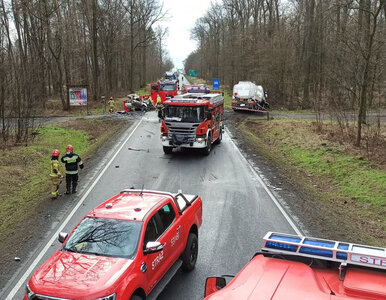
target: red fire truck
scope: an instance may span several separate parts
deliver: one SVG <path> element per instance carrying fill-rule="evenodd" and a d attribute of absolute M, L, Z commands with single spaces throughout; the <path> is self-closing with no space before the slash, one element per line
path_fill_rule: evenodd
<path fill-rule="evenodd" d="M 171 154 L 174 148 L 196 148 L 201 149 L 204 154 L 208 155 L 214 142 L 220 143 L 221 142 L 224 125 L 223 124 L 224 98 L 222 94 L 203 94 L 187 93 L 166 101 L 165 100 L 163 118 L 161 126 L 161 138 L 163 149 L 166 154 Z"/>
<path fill-rule="evenodd" d="M 251 261 L 235 276 L 209 277 L 206 282 L 205 293 L 205 300 L 222 300 L 273 299 L 282 300 L 295 299 L 311 299 L 315 300 L 330 299 L 350 300 L 359 299 L 386 299 L 386 249 L 377 247 L 349 243 L 280 233 L 268 232 L 264 238 L 262 251 L 255 254 Z"/>
<path fill-rule="evenodd" d="M 157 81 L 156 83 L 151 83 L 150 86 L 151 95 L 150 96 L 155 106 L 157 98 L 157 95 L 160 95 L 161 99 L 162 104 L 163 103 L 168 99 L 175 97 L 178 93 L 178 85 L 176 80 L 165 80 L 161 81 Z"/>

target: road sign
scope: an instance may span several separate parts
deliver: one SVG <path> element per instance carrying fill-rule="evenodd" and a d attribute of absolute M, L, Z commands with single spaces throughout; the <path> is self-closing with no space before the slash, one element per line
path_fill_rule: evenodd
<path fill-rule="evenodd" d="M 193 77 L 197 77 L 197 70 L 189 70 L 189 76 Z"/>
<path fill-rule="evenodd" d="M 219 90 L 220 88 L 220 79 L 216 78 L 215 77 L 212 81 L 213 90 Z"/>

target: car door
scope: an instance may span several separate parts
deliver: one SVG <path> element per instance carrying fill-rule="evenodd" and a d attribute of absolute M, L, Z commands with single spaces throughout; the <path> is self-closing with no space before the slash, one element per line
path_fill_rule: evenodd
<path fill-rule="evenodd" d="M 183 235 L 183 228 L 181 222 L 181 218 L 176 218 L 176 212 L 174 208 L 170 202 L 162 207 L 159 211 L 160 218 L 164 228 L 164 232 L 162 237 L 166 243 L 164 250 L 165 256 L 165 273 L 173 264 L 178 258 L 182 252 L 184 238 Z"/>
<path fill-rule="evenodd" d="M 161 275 L 161 267 L 164 263 L 164 251 L 163 250 L 153 253 L 143 253 L 143 261 L 141 265 L 141 269 L 142 273 L 146 276 L 145 282 L 147 283 L 146 292 L 149 293 L 154 287 L 158 282 Z M 159 239 L 162 233 L 163 229 L 162 225 L 159 218 L 158 214 L 156 212 L 149 220 L 146 225 L 145 232 L 142 244 L 143 250 L 144 251 L 148 242 L 160 241 L 162 243 Z"/>

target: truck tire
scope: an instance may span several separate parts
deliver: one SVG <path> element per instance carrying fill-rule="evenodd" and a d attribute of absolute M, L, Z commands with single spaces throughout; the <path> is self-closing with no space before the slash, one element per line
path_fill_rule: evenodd
<path fill-rule="evenodd" d="M 165 154 L 171 154 L 173 150 L 173 147 L 171 147 L 163 146 L 163 150 Z"/>
<path fill-rule="evenodd" d="M 222 134 L 223 130 L 224 129 L 220 128 L 220 131 L 218 139 L 216 140 L 216 144 L 220 144 L 222 140 Z"/>
<path fill-rule="evenodd" d="M 184 252 L 181 257 L 182 263 L 182 269 L 185 271 L 190 271 L 194 269 L 197 260 L 198 250 L 198 240 L 197 235 L 193 233 L 189 233 L 189 234 Z"/>
<path fill-rule="evenodd" d="M 207 144 L 205 148 L 203 148 L 203 151 L 204 155 L 209 155 L 211 151 L 212 143 L 212 138 L 211 133 L 209 133 L 207 141 Z"/>

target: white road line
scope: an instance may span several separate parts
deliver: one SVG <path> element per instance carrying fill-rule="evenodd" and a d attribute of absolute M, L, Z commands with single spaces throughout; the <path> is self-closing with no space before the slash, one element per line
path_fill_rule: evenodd
<path fill-rule="evenodd" d="M 12 300 L 15 295 L 22 285 L 30 275 L 34 268 L 35 268 L 47 251 L 51 246 L 59 234 L 67 224 L 87 197 L 96 184 L 100 179 L 118 154 L 131 137 L 142 122 L 144 118 L 143 116 L 141 119 L 126 139 L 115 153 L 114 155 L 89 188 L 70 213 L 62 224 L 54 234 L 46 245 L 35 259 L 28 269 L 20 279 L 11 291 L 5 300 Z"/>
<path fill-rule="evenodd" d="M 283 208 L 264 182 L 254 169 L 252 165 L 250 163 L 244 156 L 236 145 L 233 141 L 231 137 L 232 135 L 226 127 L 225 130 L 230 138 L 231 143 L 232 145 L 236 150 L 242 158 L 248 165 L 253 174 L 255 175 L 258 180 L 277 207 L 292 228 L 298 235 L 303 236 L 303 233 L 297 227 L 290 217 Z"/>

